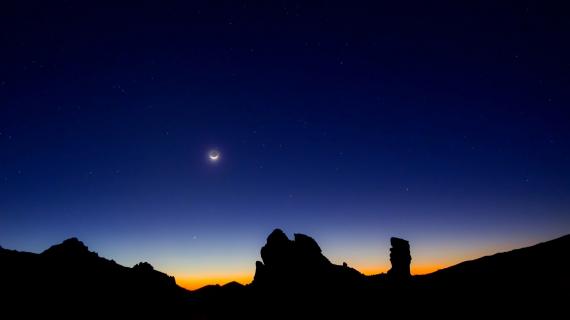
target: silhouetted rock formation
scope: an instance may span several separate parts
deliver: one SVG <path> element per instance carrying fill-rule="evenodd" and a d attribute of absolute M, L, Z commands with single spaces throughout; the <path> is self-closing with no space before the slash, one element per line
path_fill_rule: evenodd
<path fill-rule="evenodd" d="M 321 249 L 314 239 L 303 234 L 294 234 L 294 240 L 290 240 L 281 229 L 276 229 L 268 236 L 266 245 L 261 248 L 261 255 L 263 262 L 256 261 L 256 271 L 253 283 L 254 286 L 279 288 L 284 289 L 292 287 L 313 287 L 325 285 L 335 277 L 341 279 L 363 277 L 359 272 L 351 268 L 338 266 L 331 263 L 322 253 Z"/>
<path fill-rule="evenodd" d="M 359 272 L 347 266 L 336 265 L 332 263 L 322 254 L 322 250 L 314 239 L 304 234 L 294 234 L 294 239 L 290 240 L 281 229 L 276 229 L 268 236 L 266 244 L 261 248 L 261 255 L 263 262 L 257 260 L 255 277 L 251 285 L 251 298 L 266 310 L 280 310 L 280 315 L 268 314 L 269 319 L 276 316 L 280 318 L 295 317 L 332 317 L 334 309 L 315 309 L 314 303 L 316 299 L 326 301 L 330 305 L 351 303 L 359 298 L 359 288 L 365 285 L 366 277 Z"/>
<path fill-rule="evenodd" d="M 391 245 L 390 254 L 390 260 L 393 267 L 388 271 L 388 275 L 393 279 L 401 280 L 404 279 L 408 279 L 411 277 L 410 268 L 411 259 L 410 248 L 409 242 L 403 239 L 392 237 L 390 240 Z"/>

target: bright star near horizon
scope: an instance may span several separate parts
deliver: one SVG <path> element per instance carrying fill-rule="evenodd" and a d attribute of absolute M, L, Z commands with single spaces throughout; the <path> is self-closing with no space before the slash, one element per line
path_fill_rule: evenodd
<path fill-rule="evenodd" d="M 208 158 L 211 162 L 215 162 L 219 161 L 221 154 L 218 150 L 210 150 L 208 153 Z"/>

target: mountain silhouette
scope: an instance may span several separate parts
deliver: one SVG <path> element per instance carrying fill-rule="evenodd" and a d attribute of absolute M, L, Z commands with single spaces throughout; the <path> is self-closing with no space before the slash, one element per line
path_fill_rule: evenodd
<path fill-rule="evenodd" d="M 237 318 L 352 318 L 402 316 L 489 315 L 526 315 L 530 312 L 537 312 L 544 317 L 564 310 L 570 284 L 568 271 L 570 248 L 570 235 L 532 246 L 464 262 L 426 275 L 410 276 L 410 242 L 399 238 L 391 238 L 390 260 L 393 266 L 387 273 L 371 276 L 367 276 L 346 265 L 336 265 L 326 258 L 316 241 L 307 235 L 295 234 L 291 240 L 281 229 L 276 229 L 268 237 L 260 252 L 261 260 L 255 263 L 256 269 L 252 283 L 245 285 L 234 282 L 221 286 L 213 284 L 191 292 L 176 285 L 174 278 L 154 269 L 148 262 L 141 262 L 130 268 L 99 256 L 75 237 L 51 247 L 39 254 L 10 250 L 0 247 L 0 289 L 4 314 L 22 317 L 42 315 L 74 318 L 92 316 L 126 315 L 130 317 L 155 315 L 161 318 L 218 319 Z"/>
<path fill-rule="evenodd" d="M 117 310 L 128 311 L 132 314 L 142 314 L 156 310 L 159 306 L 174 311 L 188 301 L 187 291 L 176 285 L 174 278 L 155 270 L 147 263 L 141 263 L 131 268 L 122 266 L 113 261 L 100 257 L 76 238 L 70 238 L 59 244 L 53 246 L 39 254 L 0 249 L 0 279 L 3 301 L 8 308 L 5 312 L 14 307 L 16 314 L 32 315 L 39 310 L 47 314 L 56 314 L 60 316 L 72 316 L 79 310 L 89 310 L 94 313 L 107 313 Z"/>
<path fill-rule="evenodd" d="M 470 301 L 477 301 L 477 304 L 485 304 L 487 309 L 503 308 L 506 301 L 519 305 L 526 305 L 526 310 L 540 307 L 544 312 L 548 310 L 561 310 L 564 305 L 563 300 L 567 300 L 568 294 L 559 294 L 570 290 L 570 275 L 568 266 L 570 262 L 570 234 L 560 238 L 529 247 L 496 254 L 465 262 L 426 275 L 414 277 L 416 291 L 424 293 L 437 292 L 443 297 L 459 306 L 467 307 L 475 305 Z M 461 293 L 460 297 L 453 293 Z"/>

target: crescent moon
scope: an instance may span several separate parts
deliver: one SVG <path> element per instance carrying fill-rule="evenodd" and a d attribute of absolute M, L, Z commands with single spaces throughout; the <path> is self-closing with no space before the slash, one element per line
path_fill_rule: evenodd
<path fill-rule="evenodd" d="M 209 152 L 208 156 L 211 161 L 217 161 L 220 157 L 220 153 L 218 152 L 219 151 L 213 150 Z"/>

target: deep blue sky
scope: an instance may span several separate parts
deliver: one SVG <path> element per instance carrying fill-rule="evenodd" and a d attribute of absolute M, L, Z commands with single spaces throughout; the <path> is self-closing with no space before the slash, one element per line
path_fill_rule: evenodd
<path fill-rule="evenodd" d="M 197 1 L 172 3 L 137 1 L 130 4 L 96 4 L 84 1 L 1 1 L 0 10 L 0 246 L 37 252 L 70 236 L 78 236 L 94 250 L 127 266 L 144 259 L 192 287 L 205 279 L 244 279 L 253 274 L 254 262 L 268 232 L 277 227 L 314 236 L 330 258 L 370 272 L 388 269 L 388 238 L 394 234 L 410 239 L 417 273 L 480 255 L 556 237 L 570 231 L 570 10 L 544 1 L 404 2 L 401 6 L 321 2 L 225 2 Z M 219 163 L 208 162 L 206 154 L 214 147 L 223 153 Z"/>

